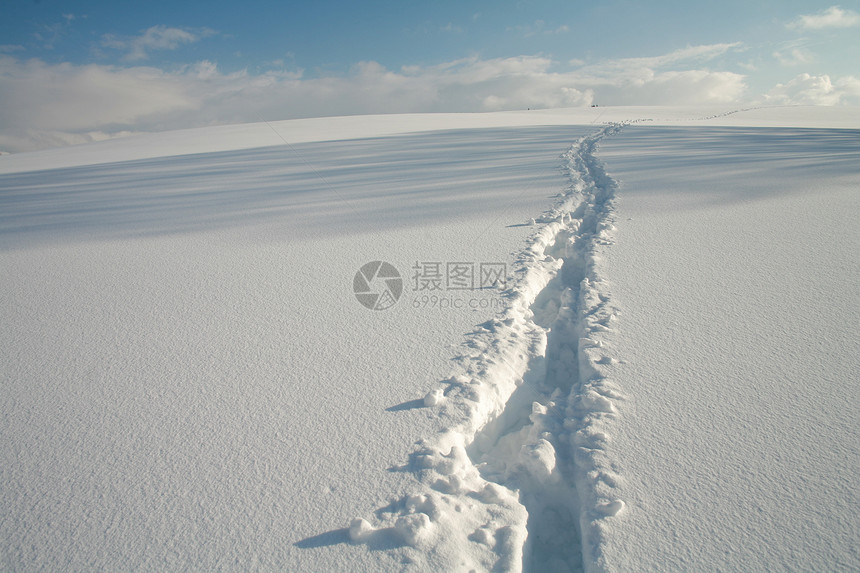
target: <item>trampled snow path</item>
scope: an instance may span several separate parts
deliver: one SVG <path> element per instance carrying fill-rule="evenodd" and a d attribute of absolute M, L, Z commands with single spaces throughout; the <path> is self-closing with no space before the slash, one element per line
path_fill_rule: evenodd
<path fill-rule="evenodd" d="M 616 124 L 577 140 L 563 156 L 570 184 L 552 209 L 534 223 L 540 226 L 516 261 L 515 280 L 506 294 L 509 302 L 506 313 L 477 327 L 466 342 L 467 352 L 456 359 L 462 369 L 425 398 L 425 405 L 437 408 L 448 430 L 422 443 L 402 470 L 415 472 L 425 490 L 377 512 L 377 524 L 358 518 L 349 527 L 353 542 L 367 542 L 386 537 L 423 550 L 413 558 L 435 569 L 565 571 L 582 569 L 583 562 L 599 565 L 603 522 L 622 511 L 625 504 L 612 493 L 618 479 L 607 451 L 608 433 L 622 395 L 611 379 L 611 365 L 616 361 L 601 339 L 601 333 L 608 330 L 617 313 L 596 268 L 600 250 L 613 242 L 612 201 L 616 185 L 593 155 L 599 140 L 621 129 Z"/>

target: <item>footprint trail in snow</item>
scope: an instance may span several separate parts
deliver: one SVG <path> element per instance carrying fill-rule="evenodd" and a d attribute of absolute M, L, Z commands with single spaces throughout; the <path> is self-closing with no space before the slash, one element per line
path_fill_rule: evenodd
<path fill-rule="evenodd" d="M 349 530 L 352 541 L 360 543 L 383 537 L 401 545 L 404 562 L 448 570 L 541 571 L 601 570 L 603 562 L 601 547 L 606 523 L 624 510 L 624 502 L 613 495 L 620 478 L 609 451 L 612 426 L 623 397 L 612 380 L 612 365 L 617 361 L 602 335 L 611 329 L 618 312 L 611 304 L 608 287 L 599 276 L 600 251 L 613 243 L 613 201 L 616 185 L 593 155 L 600 140 L 621 130 L 621 125 L 611 125 L 576 141 L 562 157 L 569 184 L 552 209 L 536 220 L 537 229 L 516 261 L 505 313 L 477 327 L 467 338 L 464 354 L 455 359 L 460 370 L 425 398 L 425 406 L 436 408 L 446 430 L 420 443 L 404 470 L 414 472 L 424 490 L 378 511 L 373 521 L 354 519 Z"/>

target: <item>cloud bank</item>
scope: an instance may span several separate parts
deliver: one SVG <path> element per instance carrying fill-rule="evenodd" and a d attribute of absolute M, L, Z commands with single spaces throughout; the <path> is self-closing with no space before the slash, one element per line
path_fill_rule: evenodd
<path fill-rule="evenodd" d="M 860 25 L 860 14 L 851 10 L 845 10 L 838 6 L 833 6 L 816 14 L 806 15 L 801 15 L 794 21 L 789 24 L 790 28 L 805 30 L 818 30 L 832 28 L 847 28 Z"/>
<path fill-rule="evenodd" d="M 805 73 L 797 76 L 785 84 L 778 84 L 764 96 L 764 103 L 775 105 L 840 105 L 850 101 L 857 101 L 860 96 L 860 80 L 851 76 L 832 81 L 828 74 L 816 76 Z"/>
<path fill-rule="evenodd" d="M 301 70 L 274 69 L 257 75 L 244 71 L 225 73 L 209 60 L 167 71 L 146 65 L 55 64 L 36 59 L 24 60 L 0 54 L 0 150 L 16 152 L 109 138 L 130 133 L 274 119 L 376 113 L 492 111 L 601 105 L 675 105 L 737 103 L 746 97 L 745 75 L 710 69 L 709 64 L 728 52 L 743 49 L 738 43 L 693 46 L 655 57 L 614 59 L 586 65 L 580 62 L 559 63 L 541 55 L 491 59 L 472 57 L 430 66 L 408 66 L 392 71 L 373 61 L 357 63 L 345 76 L 306 77 Z M 825 77 L 800 76 L 766 94 L 767 101 L 783 103 L 842 103 L 858 94 L 853 78 L 832 81 Z M 134 60 L 142 60 L 151 49 L 167 49 L 194 38 L 157 26 L 134 38 L 110 41 Z"/>

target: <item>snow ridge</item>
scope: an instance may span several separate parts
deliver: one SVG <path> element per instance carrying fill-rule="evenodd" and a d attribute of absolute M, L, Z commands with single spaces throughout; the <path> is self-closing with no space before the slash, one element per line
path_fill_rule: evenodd
<path fill-rule="evenodd" d="M 616 123 L 578 140 L 561 156 L 570 184 L 553 207 L 534 223 L 539 226 L 517 258 L 506 311 L 468 334 L 463 355 L 455 358 L 460 370 L 424 398 L 424 405 L 436 409 L 446 431 L 419 443 L 408 464 L 399 469 L 414 472 L 423 490 L 376 512 L 375 525 L 364 519 L 354 519 L 349 530 L 351 541 L 376 544 L 382 539 L 403 547 L 405 562 L 443 570 L 541 571 L 602 569 L 601 543 L 606 521 L 621 512 L 625 504 L 612 494 L 620 477 L 607 452 L 610 423 L 618 414 L 616 403 L 623 398 L 610 378 L 614 359 L 602 338 L 618 314 L 598 273 L 600 249 L 612 243 L 614 183 L 593 155 L 599 141 L 622 128 Z"/>

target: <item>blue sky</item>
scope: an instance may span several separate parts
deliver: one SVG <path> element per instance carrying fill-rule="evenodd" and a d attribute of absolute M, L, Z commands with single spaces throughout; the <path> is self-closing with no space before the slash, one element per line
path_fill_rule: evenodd
<path fill-rule="evenodd" d="M 857 2 L 828 3 L 793 0 L 661 1 L 611 0 L 607 1 L 315 2 L 258 2 L 228 3 L 175 0 L 141 2 L 0 0 L 0 148 L 16 151 L 111 137 L 119 134 L 212 124 L 323 115 L 417 111 L 482 111 L 586 105 L 793 104 L 860 104 L 860 9 Z"/>

